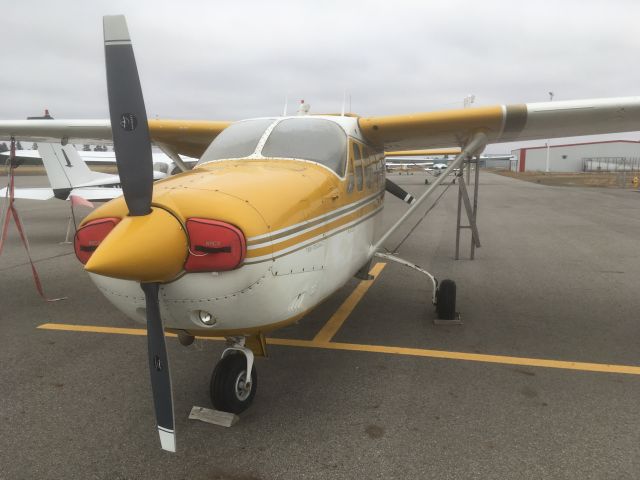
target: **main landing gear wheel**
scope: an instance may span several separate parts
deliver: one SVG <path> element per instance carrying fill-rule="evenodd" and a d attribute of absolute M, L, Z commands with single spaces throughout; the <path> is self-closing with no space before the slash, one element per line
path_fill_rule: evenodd
<path fill-rule="evenodd" d="M 436 311 L 439 319 L 444 320 L 454 320 L 456 317 L 456 285 L 454 281 L 446 279 L 439 283 L 436 295 Z"/>
<path fill-rule="evenodd" d="M 238 414 L 243 412 L 251 405 L 257 389 L 257 374 L 255 364 L 251 370 L 251 382 L 247 385 L 246 379 L 247 361 L 244 354 L 237 352 L 231 352 L 218 362 L 212 374 L 210 385 L 210 392 L 212 403 L 215 409 L 222 411 Z"/>
<path fill-rule="evenodd" d="M 425 185 L 429 185 L 429 180 L 427 179 L 425 179 L 424 182 Z"/>

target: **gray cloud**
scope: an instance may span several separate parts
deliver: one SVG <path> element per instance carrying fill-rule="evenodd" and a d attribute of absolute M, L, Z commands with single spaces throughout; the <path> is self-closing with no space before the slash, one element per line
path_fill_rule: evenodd
<path fill-rule="evenodd" d="M 461 1 L 440 2 L 440 6 L 420 1 L 282 1 L 260 2 L 151 1 L 127 2 L 120 0 L 82 2 L 41 0 L 3 6 L 2 52 L 3 74 L 0 78 L 0 119 L 23 118 L 48 107 L 57 118 L 101 118 L 107 116 L 101 18 L 103 14 L 123 13 L 127 15 L 150 116 L 210 119 L 235 119 L 281 113 L 286 95 L 292 109 L 299 98 L 305 98 L 316 112 L 340 111 L 343 91 L 349 92 L 353 111 L 363 115 L 398 113 L 460 107 L 464 96 L 474 92 L 477 105 L 547 100 L 547 91 L 555 91 L 557 100 L 640 94 L 640 77 L 635 60 L 640 49 L 637 21 L 640 16 L 640 4 L 633 1 Z"/>

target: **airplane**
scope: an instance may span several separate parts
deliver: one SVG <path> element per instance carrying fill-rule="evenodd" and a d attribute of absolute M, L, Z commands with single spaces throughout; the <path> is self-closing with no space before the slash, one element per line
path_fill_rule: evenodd
<path fill-rule="evenodd" d="M 447 164 L 445 163 L 434 163 L 430 170 L 431 171 L 437 176 L 438 175 L 447 168 Z"/>
<path fill-rule="evenodd" d="M 392 172 L 397 170 L 406 171 L 417 168 L 428 172 L 437 177 L 448 165 L 448 156 L 457 154 L 461 151 L 458 147 L 449 149 L 429 149 L 423 150 L 401 151 L 385 152 L 386 166 L 388 172 Z M 480 155 L 477 157 L 480 162 L 490 160 L 509 160 L 513 158 L 513 155 L 493 155 Z M 424 184 L 429 184 L 427 179 Z M 437 158 L 431 158 L 437 155 Z"/>
<path fill-rule="evenodd" d="M 115 153 L 111 151 L 77 151 L 81 159 L 88 165 L 116 165 Z M 153 160 L 154 170 L 167 174 L 174 174 L 183 170 L 167 155 L 161 152 L 152 152 Z M 35 150 L 16 150 L 15 157 L 18 161 L 27 159 L 40 160 L 43 158 L 37 149 Z M 189 169 L 196 163 L 198 159 L 184 156 L 182 160 Z M 0 152 L 0 156 L 7 158 L 11 152 Z"/>
<path fill-rule="evenodd" d="M 430 149 L 403 151 L 384 151 L 386 168 L 387 172 L 392 172 L 397 171 L 404 172 L 408 172 L 415 169 L 419 169 L 430 172 L 437 161 L 441 160 L 443 156 L 446 158 L 450 155 L 456 155 L 460 153 L 460 148 L 444 148 L 440 149 Z"/>
<path fill-rule="evenodd" d="M 83 220 L 75 238 L 74 251 L 93 282 L 115 307 L 137 322 L 146 324 L 148 343 L 147 352 L 158 432 L 162 449 L 176 450 L 174 410 L 164 329 L 177 334 L 181 344 L 188 345 L 197 336 L 224 336 L 228 343 L 211 377 L 210 390 L 214 408 L 240 414 L 252 404 L 257 388 L 255 357 L 266 355 L 265 333 L 295 322 L 354 277 L 365 278 L 376 255 L 432 275 L 407 261 L 383 252 L 385 243 L 434 192 L 444 177 L 494 143 L 639 130 L 640 126 L 640 97 L 502 105 L 420 113 L 379 116 L 331 115 L 272 116 L 236 121 L 148 120 L 128 29 L 123 16 L 105 16 L 103 22 L 110 119 L 101 120 L 0 121 L 0 136 L 38 141 L 87 143 L 92 140 L 113 141 L 124 195 L 95 209 Z M 460 153 L 417 199 L 409 200 L 402 188 L 385 178 L 384 151 L 449 147 L 460 147 Z M 162 143 L 171 152 L 200 158 L 193 170 L 153 183 L 151 143 Z M 454 318 L 456 283 L 431 277 L 434 286 L 432 300 L 439 318 Z M 378 238 L 374 233 L 382 214 L 385 190 L 411 204 L 400 218 Z"/>
<path fill-rule="evenodd" d="M 39 143 L 38 152 L 42 160 L 51 188 L 14 188 L 14 198 L 34 200 L 48 200 L 53 198 L 68 200 L 71 195 L 77 196 L 89 201 L 103 202 L 121 196 L 122 192 L 120 185 L 121 181 L 118 175 L 108 174 L 90 170 L 73 145 L 68 144 L 63 146 L 58 143 Z M 166 177 L 166 174 L 153 169 L 153 179 L 158 180 Z M 0 196 L 5 197 L 7 193 L 7 187 L 0 189 Z"/>
<path fill-rule="evenodd" d="M 401 176 L 403 171 L 407 175 L 413 175 L 413 172 L 417 170 L 426 172 L 435 177 L 439 176 L 447 167 L 447 163 L 435 163 L 432 161 L 424 161 L 417 160 L 417 161 L 408 163 L 390 162 L 387 161 L 385 167 L 387 172 L 390 173 L 398 172 Z M 450 172 L 454 175 L 458 173 L 461 169 L 457 168 Z M 428 178 L 424 178 L 424 184 L 427 185 L 430 183 Z M 452 181 L 455 185 L 455 177 Z"/>

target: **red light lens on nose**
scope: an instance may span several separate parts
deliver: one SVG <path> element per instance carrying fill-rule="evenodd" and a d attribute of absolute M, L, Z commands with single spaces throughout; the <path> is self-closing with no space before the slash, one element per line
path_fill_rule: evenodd
<path fill-rule="evenodd" d="M 195 218 L 187 219 L 186 225 L 190 241 L 189 254 L 184 266 L 185 271 L 190 272 L 221 271 L 227 271 L 236 268 L 243 261 L 246 254 L 246 242 L 243 233 L 236 227 L 227 223 L 213 220 Z"/>
<path fill-rule="evenodd" d="M 120 218 L 111 217 L 94 220 L 81 227 L 77 232 L 74 238 L 74 247 L 75 253 L 78 259 L 82 264 L 86 264 L 92 254 L 120 220 Z"/>

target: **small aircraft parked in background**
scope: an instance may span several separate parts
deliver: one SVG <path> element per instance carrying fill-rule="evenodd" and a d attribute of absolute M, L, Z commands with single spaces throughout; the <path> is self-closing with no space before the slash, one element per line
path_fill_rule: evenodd
<path fill-rule="evenodd" d="M 116 165 L 116 157 L 114 151 L 90 151 L 78 150 L 79 157 L 89 166 L 102 165 Z M 180 167 L 167 155 L 161 152 L 152 152 L 154 170 L 167 174 L 175 174 L 182 171 Z M 37 148 L 34 150 L 16 150 L 15 157 L 18 162 L 25 160 L 41 160 L 42 156 Z M 181 156 L 182 161 L 191 169 L 196 163 L 198 159 L 185 156 Z M 8 158 L 10 152 L 0 152 L 0 158 Z"/>
<path fill-rule="evenodd" d="M 90 170 L 73 145 L 62 146 L 58 143 L 40 143 L 38 147 L 38 158 L 41 158 L 50 184 L 50 188 L 14 188 L 14 199 L 47 200 L 54 198 L 68 200 L 71 195 L 90 201 L 102 202 L 107 201 L 122 195 L 121 181 L 118 175 L 108 174 Z M 153 169 L 153 180 L 165 178 L 167 174 Z M 0 190 L 0 196 L 6 196 L 6 187 Z"/>

